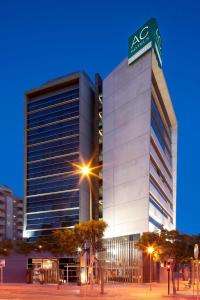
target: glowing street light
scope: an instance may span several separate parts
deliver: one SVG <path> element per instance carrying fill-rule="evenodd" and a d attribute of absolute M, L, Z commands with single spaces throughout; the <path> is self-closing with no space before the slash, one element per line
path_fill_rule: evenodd
<path fill-rule="evenodd" d="M 152 258 L 152 254 L 154 251 L 154 250 L 153 246 L 149 246 L 147 249 L 148 255 L 149 253 L 150 261 L 150 290 L 152 290 L 152 269 L 151 264 Z"/>
<path fill-rule="evenodd" d="M 92 197 L 92 190 L 91 177 L 94 177 L 92 176 L 99 178 L 99 176 L 94 172 L 93 172 L 94 170 L 99 168 L 101 166 L 91 167 L 91 163 L 92 159 L 87 165 L 82 159 L 82 163 L 81 164 L 77 164 L 73 163 L 73 165 L 76 169 L 75 174 L 80 174 L 80 182 L 85 178 L 87 178 L 89 185 L 89 194 L 90 212 L 89 210 L 90 216 L 90 221 L 92 221 L 93 217 L 92 208 L 93 204 Z M 89 275 L 90 277 L 90 283 L 92 288 L 93 282 L 93 270 L 92 266 L 93 262 L 92 256 L 93 258 L 93 253 L 91 242 L 90 245 L 90 260 L 91 270 Z M 81 272 L 81 282 L 85 282 L 86 278 L 86 276 L 85 272 Z"/>
<path fill-rule="evenodd" d="M 101 167 L 99 165 L 95 167 L 91 166 L 91 160 L 87 165 L 81 158 L 81 163 L 79 164 L 72 163 L 75 168 L 76 169 L 74 174 L 80 174 L 80 182 L 85 178 L 87 178 L 89 185 L 89 189 L 90 207 L 90 222 L 93 218 L 92 209 L 92 190 L 91 177 L 95 177 L 100 178 L 94 171 L 95 170 Z"/>
<path fill-rule="evenodd" d="M 82 173 L 87 176 L 88 175 L 90 174 L 90 170 L 89 166 L 83 166 L 82 169 Z"/>
<path fill-rule="evenodd" d="M 92 209 L 92 195 L 91 182 L 90 178 L 89 178 L 92 173 L 91 174 L 91 169 L 89 165 L 83 165 L 81 168 L 81 172 L 83 177 L 87 177 L 88 178 L 89 186 L 89 192 L 90 208 L 90 222 L 93 218 Z"/>
<path fill-rule="evenodd" d="M 151 254 L 154 252 L 154 248 L 151 246 L 150 245 L 147 249 L 147 251 L 150 255 Z"/>

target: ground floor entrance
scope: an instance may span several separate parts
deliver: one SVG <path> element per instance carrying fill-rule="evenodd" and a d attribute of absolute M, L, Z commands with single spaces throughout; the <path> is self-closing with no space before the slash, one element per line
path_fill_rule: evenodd
<path fill-rule="evenodd" d="M 38 283 L 42 284 L 53 283 L 58 283 L 58 282 L 62 283 L 77 282 L 79 277 L 79 263 L 76 262 L 74 258 L 28 258 L 27 279 L 27 283 L 31 283 L 35 284 Z"/>

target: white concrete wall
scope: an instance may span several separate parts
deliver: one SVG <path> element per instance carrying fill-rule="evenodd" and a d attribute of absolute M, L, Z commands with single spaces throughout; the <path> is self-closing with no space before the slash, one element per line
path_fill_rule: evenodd
<path fill-rule="evenodd" d="M 150 126 L 151 94 L 151 50 L 132 65 L 128 66 L 127 58 L 103 81 L 103 219 L 107 222 L 109 226 L 104 237 L 113 237 L 134 234 L 148 231 L 149 227 L 149 164 L 150 142 Z"/>

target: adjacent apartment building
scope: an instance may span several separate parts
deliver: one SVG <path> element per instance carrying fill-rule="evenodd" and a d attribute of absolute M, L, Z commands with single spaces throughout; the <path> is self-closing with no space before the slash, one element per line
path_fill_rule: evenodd
<path fill-rule="evenodd" d="M 0 240 L 18 240 L 22 239 L 23 223 L 23 204 L 22 199 L 19 198 L 14 195 L 12 190 L 9 188 L 5 186 L 0 186 Z"/>
<path fill-rule="evenodd" d="M 146 231 L 158 230 L 162 226 L 168 229 L 176 228 L 176 176 L 177 154 L 177 121 L 162 68 L 162 42 L 158 27 L 155 19 L 151 19 L 129 38 L 129 55 L 103 81 L 97 73 L 94 84 L 84 72 L 78 72 L 50 81 L 43 85 L 26 93 L 25 110 L 25 198 L 24 237 L 34 239 L 40 236 L 49 234 L 52 229 L 70 227 L 81 221 L 89 219 L 89 186 L 86 180 L 80 181 L 80 174 L 73 175 L 73 163 L 89 162 L 91 158 L 94 166 L 101 166 L 98 171 L 99 178 L 92 178 L 93 218 L 102 218 L 109 224 L 105 237 L 109 238 L 122 237 L 132 237 Z"/>

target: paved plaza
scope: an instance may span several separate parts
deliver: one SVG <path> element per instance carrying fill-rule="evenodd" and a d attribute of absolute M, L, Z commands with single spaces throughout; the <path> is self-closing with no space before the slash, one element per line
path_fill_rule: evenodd
<path fill-rule="evenodd" d="M 113 284 L 105 285 L 105 293 L 102 295 L 100 292 L 100 287 L 95 285 L 92 289 L 88 286 L 84 286 L 80 287 L 75 285 L 71 286 L 61 286 L 59 290 L 58 290 L 56 285 L 39 285 L 17 284 L 2 284 L 0 287 L 0 300 L 8 299 L 22 300 L 26 299 L 33 300 L 49 299 L 56 300 L 61 300 L 68 299 L 72 300 L 85 299 L 89 299 L 93 300 L 98 298 L 104 300 L 113 299 L 120 300 L 135 300 L 135 299 L 139 300 L 148 299 L 153 300 L 166 299 L 197 299 L 197 297 L 192 296 L 193 292 L 192 289 L 186 289 L 182 283 L 179 293 L 176 297 L 167 297 L 167 284 L 153 284 L 151 292 L 148 284 L 139 285 L 133 284 Z"/>

